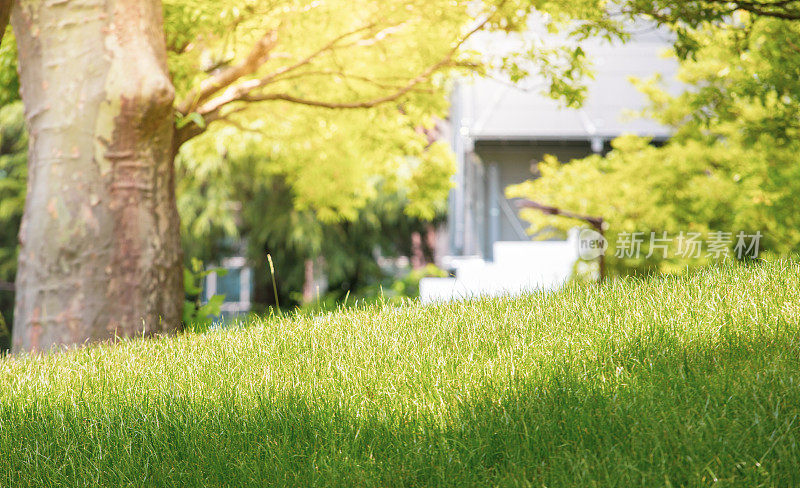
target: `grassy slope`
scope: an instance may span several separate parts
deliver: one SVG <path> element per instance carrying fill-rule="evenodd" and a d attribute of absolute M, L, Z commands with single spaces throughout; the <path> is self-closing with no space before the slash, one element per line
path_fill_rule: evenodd
<path fill-rule="evenodd" d="M 153 341 L 136 341 L 39 358 L 22 358 L 0 361 L 0 486 L 230 486 L 275 484 L 348 486 L 471 485 L 531 486 L 697 486 L 701 485 L 800 486 L 800 265 L 781 263 L 754 267 L 703 271 L 688 278 L 614 282 L 601 287 L 571 287 L 555 294 L 442 306 L 343 312 L 315 320 L 270 321 L 243 329 Z"/>

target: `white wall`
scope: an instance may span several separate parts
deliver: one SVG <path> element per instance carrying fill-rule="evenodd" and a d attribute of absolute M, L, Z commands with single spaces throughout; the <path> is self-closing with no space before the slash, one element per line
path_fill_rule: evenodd
<path fill-rule="evenodd" d="M 420 298 L 423 303 L 438 301 L 447 301 L 486 296 L 517 295 L 536 290 L 555 290 L 570 278 L 574 265 L 578 258 L 577 230 L 572 230 L 567 241 L 501 242 L 494 243 L 494 262 L 487 262 L 477 257 L 453 258 L 451 264 L 455 269 L 455 277 L 447 278 L 424 278 L 420 283 Z"/>

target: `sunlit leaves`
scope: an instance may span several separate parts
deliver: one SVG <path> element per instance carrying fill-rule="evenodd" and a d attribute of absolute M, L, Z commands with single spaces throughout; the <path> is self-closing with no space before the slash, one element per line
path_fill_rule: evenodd
<path fill-rule="evenodd" d="M 16 40 L 10 27 L 8 27 L 2 43 L 0 46 L 0 107 L 19 100 L 19 81 L 17 71 L 17 55 Z"/>
<path fill-rule="evenodd" d="M 550 95 L 576 106 L 583 97 L 582 80 L 591 70 L 582 50 L 570 41 L 563 46 L 521 44 L 525 47 L 491 56 L 481 52 L 481 42 L 464 43 L 474 29 L 522 38 L 534 20 L 544 25 L 583 37 L 603 29 L 606 36 L 621 36 L 618 24 L 612 21 L 597 0 L 571 2 L 412 0 L 338 0 L 254 2 L 231 0 L 211 5 L 171 0 L 166 5 L 169 46 L 182 46 L 171 62 L 178 85 L 179 99 L 205 78 L 242 63 L 259 37 L 273 31 L 277 41 L 260 67 L 215 93 L 205 93 L 200 101 L 189 100 L 184 105 L 220 121 L 212 122 L 203 138 L 226 141 L 224 153 L 244 140 L 259 145 L 265 171 L 283 174 L 293 190 L 297 210 L 313 210 L 322 220 L 351 219 L 376 193 L 375 181 L 398 182 L 408 164 L 426 170 L 396 187 L 410 198 L 407 210 L 415 215 L 431 215 L 441 206 L 453 166 L 451 156 L 438 145 L 433 151 L 420 129 L 431 130 L 435 120 L 446 118 L 451 77 L 459 74 L 507 71 L 515 81 L 536 73 Z M 185 149 L 183 160 L 196 167 L 199 161 L 220 159 L 219 143 L 196 142 Z M 359 110 L 329 110 L 276 101 L 282 97 L 314 104 L 349 105 L 390 97 L 390 102 Z M 198 29 L 197 19 L 212 19 L 207 30 Z M 194 40 L 185 43 L 185 32 L 193 32 Z"/>
<path fill-rule="evenodd" d="M 647 114 L 677 129 L 674 138 L 662 147 L 653 147 L 643 138 L 623 137 L 614 142 L 614 149 L 605 157 L 595 156 L 563 165 L 552 160 L 540 166 L 542 177 L 511 189 L 512 194 L 570 210 L 605 217 L 611 238 L 619 232 L 708 232 L 712 230 L 763 232 L 762 248 L 781 254 L 795 253 L 800 245 L 799 223 L 794 196 L 800 191 L 800 166 L 798 162 L 800 126 L 800 76 L 800 52 L 791 47 L 800 44 L 800 29 L 794 23 L 762 18 L 747 25 L 725 25 L 694 32 L 700 49 L 695 60 L 683 60 L 678 77 L 690 87 L 675 97 L 661 89 L 659 78 L 636 82 L 653 103 Z M 643 260 L 616 261 L 612 256 L 610 264 L 617 269 L 658 267 L 661 271 L 678 271 L 686 264 L 702 262 Z M 530 211 L 524 216 L 536 229 L 572 227 L 576 223 Z"/>

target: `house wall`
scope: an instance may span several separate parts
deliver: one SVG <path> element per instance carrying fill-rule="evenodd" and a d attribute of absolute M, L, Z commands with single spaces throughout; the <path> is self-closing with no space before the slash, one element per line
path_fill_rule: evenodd
<path fill-rule="evenodd" d="M 561 161 L 566 163 L 573 159 L 585 157 L 593 153 L 589 140 L 573 140 L 571 141 L 476 141 L 473 154 L 467 165 L 467 230 L 469 237 L 468 242 L 472 242 L 472 252 L 467 253 L 481 256 L 486 259 L 492 259 L 493 243 L 499 241 L 526 241 L 532 239 L 527 233 L 528 224 L 520 219 L 515 199 L 505 199 L 505 187 L 536 177 L 538 164 L 548 154 L 554 155 Z"/>

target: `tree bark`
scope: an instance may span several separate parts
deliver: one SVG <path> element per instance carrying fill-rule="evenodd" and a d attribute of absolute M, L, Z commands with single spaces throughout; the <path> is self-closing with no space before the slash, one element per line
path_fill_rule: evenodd
<path fill-rule="evenodd" d="M 0 45 L 2 44 L 2 40 L 8 23 L 12 5 L 13 0 L 0 0 Z"/>
<path fill-rule="evenodd" d="M 157 0 L 17 0 L 11 18 L 18 41 L 21 85 L 30 137 L 28 193 L 20 234 L 21 249 L 16 285 L 16 299 L 13 350 L 42 351 L 58 346 L 175 331 L 180 325 L 180 312 L 183 299 L 182 264 L 178 216 L 174 191 L 173 146 L 173 88 L 167 73 L 161 1 Z"/>

